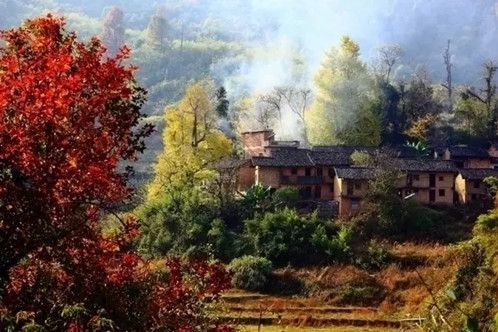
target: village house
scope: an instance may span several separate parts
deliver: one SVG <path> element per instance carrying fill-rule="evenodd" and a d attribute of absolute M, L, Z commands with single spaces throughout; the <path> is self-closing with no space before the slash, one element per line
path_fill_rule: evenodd
<path fill-rule="evenodd" d="M 245 158 L 239 169 L 238 190 L 243 192 L 252 185 L 259 184 L 273 188 L 292 187 L 297 188 L 301 202 L 335 202 L 338 207 L 337 212 L 339 216 L 350 216 L 361 210 L 369 189 L 369 182 L 379 170 L 371 168 L 352 165 L 351 156 L 355 151 L 365 152 L 371 154 L 382 152 L 382 149 L 362 146 L 320 146 L 309 148 L 302 148 L 298 141 L 277 141 L 272 130 L 242 133 L 242 139 Z M 400 196 L 406 199 L 414 199 L 424 204 L 444 205 L 465 204 L 489 197 L 483 180 L 489 176 L 498 176 L 498 170 L 493 169 L 493 156 L 485 149 L 481 147 L 451 146 L 429 157 L 420 157 L 411 149 L 404 147 L 389 150 L 392 157 L 388 166 L 400 171 L 402 175 L 397 184 Z"/>
<path fill-rule="evenodd" d="M 487 177 L 492 176 L 497 176 L 498 171 L 494 169 L 462 169 L 456 178 L 455 187 L 459 202 L 463 204 L 472 203 L 485 203 L 485 201 L 490 199 L 487 187 L 483 180 Z"/>

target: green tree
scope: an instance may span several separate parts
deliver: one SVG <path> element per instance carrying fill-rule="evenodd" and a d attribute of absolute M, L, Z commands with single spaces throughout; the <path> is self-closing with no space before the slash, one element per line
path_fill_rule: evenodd
<path fill-rule="evenodd" d="M 460 99 L 457 103 L 456 116 L 461 119 L 464 125 L 462 129 L 466 130 L 469 134 L 474 135 L 482 136 L 489 139 L 495 137 L 497 132 L 498 108 L 498 104 L 497 87 L 495 81 L 495 76 L 498 69 L 497 65 L 490 61 L 484 64 L 484 71 L 483 75 L 484 87 L 478 92 L 472 87 L 467 88 L 464 92 L 461 93 Z"/>
<path fill-rule="evenodd" d="M 187 88 L 185 95 L 179 103 L 166 109 L 165 118 L 167 126 L 163 134 L 164 150 L 160 155 L 155 166 L 155 177 L 148 189 L 148 198 L 152 199 L 168 188 L 196 187 L 216 177 L 215 164 L 232 153 L 232 143 L 218 127 L 218 115 L 215 109 L 215 103 L 210 99 L 206 90 L 201 83 L 197 83 Z"/>
<path fill-rule="evenodd" d="M 307 216 L 300 216 L 296 210 L 286 208 L 273 212 L 269 212 L 261 216 L 257 216 L 253 219 L 246 222 L 244 232 L 241 239 L 244 245 L 248 246 L 248 250 L 252 254 L 270 259 L 276 265 L 285 265 L 289 263 L 296 264 L 307 264 L 320 262 L 321 260 L 340 259 L 344 258 L 342 254 L 348 250 L 340 246 L 345 244 L 341 235 L 336 236 L 333 225 L 321 220 L 314 214 Z"/>
<path fill-rule="evenodd" d="M 230 104 L 227 98 L 227 94 L 226 89 L 222 86 L 217 90 L 216 95 L 217 103 L 216 110 L 219 116 L 223 118 L 227 118 L 229 109 L 229 104 Z"/>
<path fill-rule="evenodd" d="M 366 65 L 360 60 L 359 45 L 347 36 L 342 38 L 340 47 L 332 48 L 327 54 L 316 76 L 315 81 L 317 93 L 315 101 L 306 117 L 309 129 L 309 142 L 315 145 L 332 144 L 357 144 L 378 145 L 380 141 L 380 122 L 374 80 L 369 73 Z"/>

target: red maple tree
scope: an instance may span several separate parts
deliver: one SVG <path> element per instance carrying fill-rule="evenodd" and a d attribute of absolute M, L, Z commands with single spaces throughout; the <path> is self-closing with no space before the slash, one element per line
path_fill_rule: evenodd
<path fill-rule="evenodd" d="M 66 32 L 64 20 L 50 16 L 26 21 L 22 27 L 0 33 L 5 44 L 0 53 L 0 331 L 8 325 L 19 328 L 26 323 L 42 325 L 51 330 L 81 331 L 114 329 L 121 330 L 146 330 L 165 326 L 172 330 L 193 330 L 194 326 L 204 323 L 215 329 L 223 329 L 204 317 L 202 310 L 206 302 L 219 294 L 228 281 L 226 273 L 221 265 L 215 263 L 169 260 L 162 264 L 167 273 L 159 273 L 135 253 L 131 244 L 138 234 L 137 220 L 122 220 L 122 234 L 112 238 L 102 237 L 98 222 L 103 210 L 123 201 L 130 195 L 125 174 L 119 172 L 118 162 L 133 159 L 144 149 L 144 140 L 152 131 L 151 125 L 139 126 L 140 109 L 145 99 L 145 91 L 136 84 L 134 76 L 136 68 L 126 64 L 130 51 L 124 47 L 114 58 L 108 58 L 100 41 L 94 38 L 87 43 L 78 42 L 75 34 Z"/>

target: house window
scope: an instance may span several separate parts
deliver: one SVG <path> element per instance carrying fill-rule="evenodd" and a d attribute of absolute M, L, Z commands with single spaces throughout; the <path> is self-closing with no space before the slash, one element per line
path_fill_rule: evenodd
<path fill-rule="evenodd" d="M 444 176 L 439 176 L 439 181 L 444 181 Z"/>
<path fill-rule="evenodd" d="M 359 206 L 359 201 L 357 200 L 351 200 L 351 209 L 354 211 L 358 210 Z"/>
<path fill-rule="evenodd" d="M 305 176 L 311 176 L 311 168 L 306 168 L 305 171 Z"/>
<path fill-rule="evenodd" d="M 296 175 L 297 173 L 297 167 L 296 169 L 295 167 L 291 169 L 291 173 L 292 175 Z"/>
<path fill-rule="evenodd" d="M 480 181 L 474 181 L 473 183 L 473 187 L 477 189 L 480 187 Z"/>
<path fill-rule="evenodd" d="M 320 199 L 321 197 L 321 188 L 320 186 L 316 186 L 315 189 L 315 197 L 316 199 Z"/>
<path fill-rule="evenodd" d="M 419 181 L 419 179 L 420 179 L 418 174 L 414 174 L 416 175 L 413 175 L 413 180 L 415 181 Z"/>
<path fill-rule="evenodd" d="M 354 183 L 354 187 L 356 190 L 360 190 L 361 188 L 361 182 L 355 181 Z"/>
<path fill-rule="evenodd" d="M 444 197 L 445 195 L 445 190 L 444 189 L 440 189 L 439 191 L 439 195 L 440 197 Z"/>
<path fill-rule="evenodd" d="M 322 175 L 323 177 L 323 171 L 321 167 L 318 167 L 316 171 L 316 175 L 321 177 Z"/>
<path fill-rule="evenodd" d="M 476 200 L 477 199 L 477 195 L 475 194 L 471 194 L 471 200 Z"/>

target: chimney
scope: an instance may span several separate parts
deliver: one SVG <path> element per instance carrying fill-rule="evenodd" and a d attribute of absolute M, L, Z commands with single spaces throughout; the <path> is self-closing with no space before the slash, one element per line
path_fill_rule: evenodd
<path fill-rule="evenodd" d="M 274 142 L 275 133 L 270 129 L 268 130 L 254 131 L 250 132 L 246 132 L 242 133 L 242 140 L 244 152 L 246 158 L 256 156 L 269 156 L 269 151 L 265 148 Z"/>

